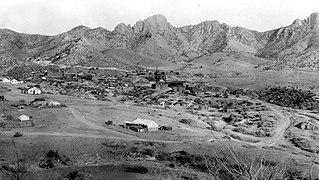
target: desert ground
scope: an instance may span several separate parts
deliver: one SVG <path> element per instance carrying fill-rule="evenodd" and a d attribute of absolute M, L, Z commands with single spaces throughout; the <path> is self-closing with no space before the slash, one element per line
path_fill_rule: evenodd
<path fill-rule="evenodd" d="M 162 161 L 157 158 L 160 153 L 186 152 L 192 155 L 199 155 L 203 157 L 229 157 L 231 162 L 254 163 L 265 161 L 269 167 L 282 165 L 292 173 L 296 172 L 305 177 L 309 169 L 314 173 L 318 163 L 317 146 L 316 140 L 319 136 L 318 132 L 296 128 L 297 123 L 313 120 L 317 121 L 319 116 L 316 112 L 309 110 L 298 110 L 279 106 L 246 96 L 228 96 L 227 100 L 238 101 L 248 101 L 258 105 L 262 105 L 265 110 L 257 112 L 264 120 L 273 122 L 272 134 L 268 136 L 259 136 L 251 132 L 235 131 L 233 126 L 225 122 L 224 118 L 232 112 L 222 112 L 207 109 L 193 110 L 178 106 L 167 108 L 156 106 L 144 106 L 138 105 L 131 101 L 120 101 L 120 97 L 107 96 L 108 101 L 102 101 L 63 95 L 49 94 L 34 95 L 22 94 L 16 85 L 1 83 L 1 95 L 4 95 L 7 101 L 1 103 L 0 114 L 10 115 L 15 118 L 22 114 L 31 115 L 34 123 L 32 127 L 2 128 L 0 135 L 1 164 L 15 164 L 18 156 L 20 163 L 27 167 L 30 179 L 60 179 L 67 178 L 71 172 L 76 172 L 79 177 L 90 179 L 210 179 L 214 178 L 214 169 L 202 170 L 176 161 Z M 142 133 L 123 128 L 125 121 L 131 121 L 136 118 L 151 119 L 161 125 L 172 126 L 172 131 L 158 131 Z M 59 108 L 38 108 L 27 106 L 22 109 L 14 107 L 9 104 L 21 101 L 30 102 L 36 98 L 43 98 L 61 103 L 67 106 Z M 44 160 L 49 151 L 58 152 L 60 156 L 67 157 L 68 161 L 64 164 L 57 160 L 54 168 L 41 168 L 39 164 Z M 234 85 L 241 87 L 247 86 L 247 78 L 237 77 L 233 78 L 217 78 L 215 83 L 221 86 Z M 289 83 L 286 77 L 291 77 L 290 72 L 277 73 L 264 72 Z M 301 82 L 311 84 L 311 80 L 307 82 L 303 81 L 303 77 L 309 77 L 309 72 L 300 72 L 298 77 Z M 152 151 L 151 155 L 139 155 L 140 151 L 145 150 Z M 254 81 L 264 81 L 261 77 L 253 76 Z M 22 136 L 13 138 L 15 132 L 22 132 Z M 189 119 L 192 123 L 181 123 L 181 119 Z M 2 173 L 1 179 L 10 179 L 8 175 Z M 113 125 L 105 125 L 106 121 L 112 121 Z M 216 130 L 208 128 L 213 123 Z M 292 139 L 299 139 L 298 143 Z"/>

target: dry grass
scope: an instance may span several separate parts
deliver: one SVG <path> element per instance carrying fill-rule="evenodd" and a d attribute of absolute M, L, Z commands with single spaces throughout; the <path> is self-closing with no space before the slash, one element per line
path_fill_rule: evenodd
<path fill-rule="evenodd" d="M 22 160 L 20 159 L 18 151 L 15 143 L 13 139 L 12 138 L 13 147 L 14 145 L 15 155 L 16 157 L 15 164 L 1 167 L 1 169 L 0 169 L 9 179 L 14 180 L 31 180 L 32 173 L 33 175 L 35 171 L 30 170 Z"/>

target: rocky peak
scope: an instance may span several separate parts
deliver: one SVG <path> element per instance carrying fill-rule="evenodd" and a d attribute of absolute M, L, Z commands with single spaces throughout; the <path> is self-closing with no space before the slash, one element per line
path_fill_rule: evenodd
<path fill-rule="evenodd" d="M 155 15 L 148 17 L 145 21 L 153 25 L 162 26 L 167 26 L 168 22 L 165 16 L 161 15 L 162 14 L 158 14 L 156 15 Z"/>
<path fill-rule="evenodd" d="M 80 26 L 77 26 L 70 30 L 71 31 L 84 32 L 89 30 L 91 29 L 83 25 L 78 25 Z"/>
<path fill-rule="evenodd" d="M 318 27 L 319 23 L 319 12 L 315 12 L 317 13 L 313 13 L 307 18 L 307 22 L 309 26 L 310 24 L 311 28 L 315 28 Z"/>
<path fill-rule="evenodd" d="M 156 34 L 156 33 L 164 35 L 165 33 L 169 29 L 171 25 L 170 25 L 165 17 L 166 16 L 161 15 L 157 14 L 159 15 L 156 15 L 149 17 L 143 21 L 139 21 L 133 26 L 134 33 L 141 33 L 142 31 L 142 34 L 152 33 Z"/>
<path fill-rule="evenodd" d="M 294 26 L 299 26 L 303 25 L 303 20 L 299 19 L 295 19 L 292 24 Z"/>
<path fill-rule="evenodd" d="M 185 33 L 190 32 L 194 33 L 198 32 L 200 34 L 205 34 L 205 33 L 209 34 L 213 31 L 220 28 L 221 24 L 218 21 L 214 20 L 212 21 L 205 21 L 200 23 L 196 25 L 190 25 L 178 28 L 182 31 L 180 32 Z"/>
<path fill-rule="evenodd" d="M 116 32 L 124 35 L 129 34 L 132 32 L 132 29 L 130 25 L 127 26 L 123 23 L 119 23 L 121 24 L 118 24 L 115 28 L 113 32 Z"/>
<path fill-rule="evenodd" d="M 79 26 L 78 26 L 70 30 L 65 33 L 62 34 L 66 34 L 67 37 L 68 35 L 72 37 L 68 37 L 70 38 L 79 38 L 83 36 L 84 36 L 85 33 L 89 30 L 91 29 L 85 26 L 81 25 Z"/>

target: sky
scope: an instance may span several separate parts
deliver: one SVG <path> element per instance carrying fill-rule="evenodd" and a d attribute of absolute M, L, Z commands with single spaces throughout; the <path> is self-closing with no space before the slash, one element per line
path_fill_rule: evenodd
<path fill-rule="evenodd" d="M 33 34 L 38 34 L 55 35 L 69 30 L 79 25 L 83 25 L 92 28 L 102 27 L 112 31 L 119 23 L 122 23 L 134 25 L 137 21 L 146 19 L 148 17 L 157 14 L 163 14 L 171 24 L 176 27 L 200 23 L 204 21 L 217 20 L 221 23 L 225 23 L 234 26 L 241 26 L 250 29 L 260 31 L 265 31 L 277 28 L 291 24 L 295 18 L 306 19 L 312 12 L 319 12 L 319 0 L 216 0 L 0 0 L 1 4 L 0 9 L 0 28 L 7 28 L 19 32 Z"/>

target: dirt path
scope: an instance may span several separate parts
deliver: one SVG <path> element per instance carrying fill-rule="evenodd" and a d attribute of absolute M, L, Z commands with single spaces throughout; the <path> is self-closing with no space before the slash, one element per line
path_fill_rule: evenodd
<path fill-rule="evenodd" d="M 98 130 L 108 134 L 109 136 L 109 134 L 113 137 L 119 137 L 136 140 L 139 140 L 142 139 L 135 136 L 130 135 L 120 132 L 104 127 L 100 125 L 98 125 L 90 121 L 89 121 L 85 118 L 77 107 L 69 106 L 68 107 L 70 111 L 76 119 L 80 121 L 82 123 L 95 130 Z"/>
<path fill-rule="evenodd" d="M 132 139 L 125 138 L 121 137 L 110 136 L 100 135 L 88 134 L 78 133 L 74 133 L 56 132 L 26 132 L 20 131 L 23 132 L 23 136 L 46 136 L 65 137 L 73 137 L 88 138 L 103 139 L 120 140 L 139 141 L 151 142 L 166 143 L 183 143 L 183 141 L 173 141 L 157 140 L 139 139 L 136 138 Z M 14 133 L 13 131 L 3 131 L 5 132 L 0 132 L 4 135 L 10 136 L 12 137 Z"/>
<path fill-rule="evenodd" d="M 261 139 L 261 141 L 257 143 L 255 143 L 255 145 L 266 146 L 272 146 L 281 141 L 285 133 L 289 127 L 291 122 L 289 117 L 286 116 L 281 112 L 272 106 L 271 105 L 267 106 L 281 119 L 279 120 L 283 122 L 277 126 L 275 130 L 275 135 L 269 138 L 265 139 Z"/>

